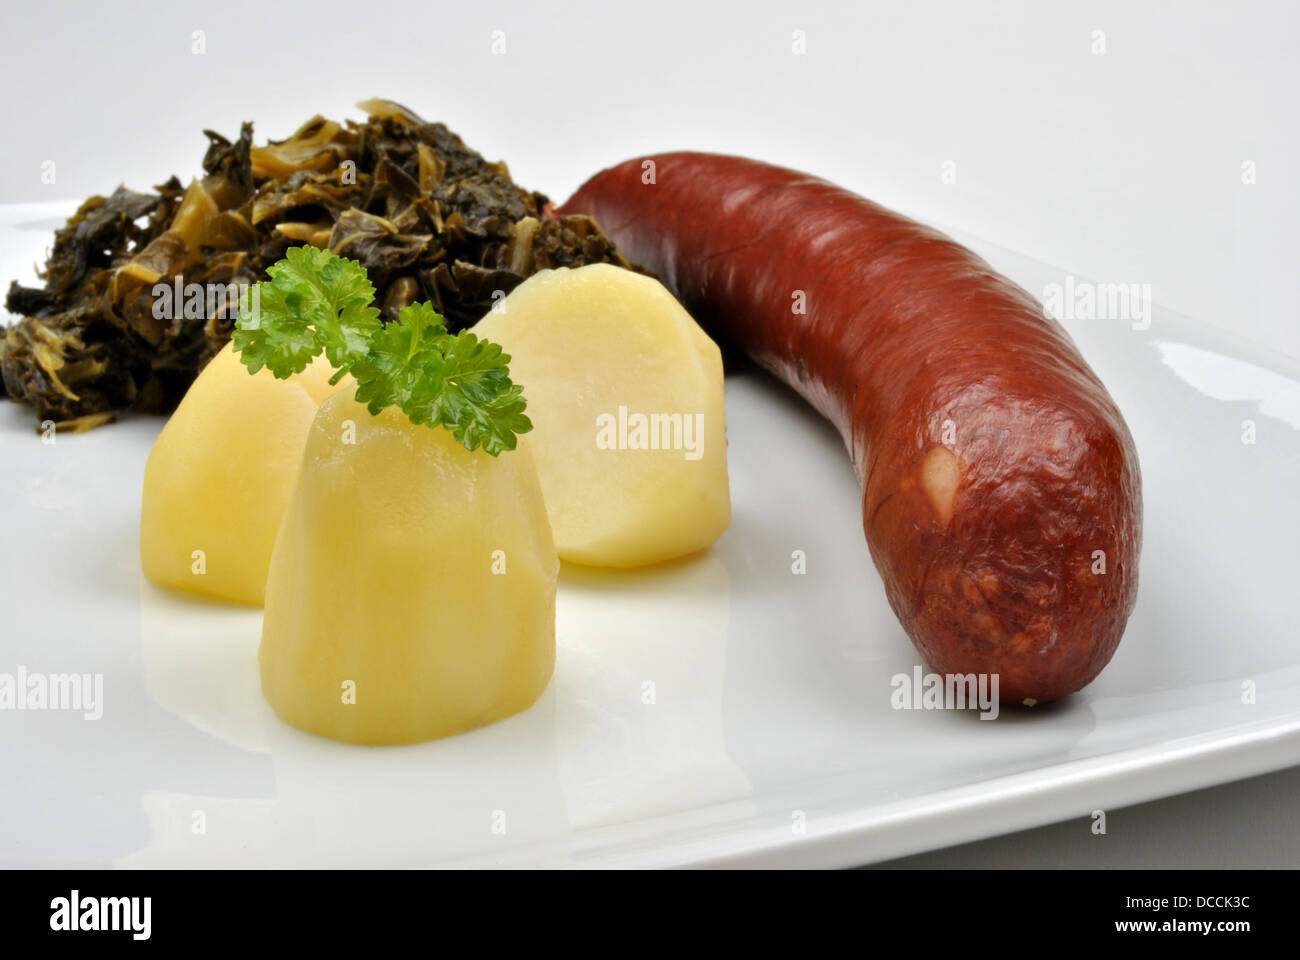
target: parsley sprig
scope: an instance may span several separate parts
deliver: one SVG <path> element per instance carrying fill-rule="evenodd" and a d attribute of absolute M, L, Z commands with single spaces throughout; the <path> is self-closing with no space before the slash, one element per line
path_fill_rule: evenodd
<path fill-rule="evenodd" d="M 499 345 L 480 339 L 469 330 L 450 335 L 441 317 L 429 303 L 414 303 L 400 310 L 397 323 L 383 324 L 373 303 L 375 291 L 360 263 L 305 245 L 288 250 L 286 258 L 268 269 L 269 280 L 256 285 L 242 297 L 233 341 L 243 363 L 254 373 L 265 367 L 281 380 L 304 370 L 322 350 L 335 370 L 331 383 L 350 372 L 358 384 L 354 398 L 374 414 L 391 405 L 401 408 L 414 423 L 447 428 L 469 451 L 481 448 L 494 457 L 517 446 L 517 435 L 532 429 L 521 387 L 509 379 L 509 357 Z"/>

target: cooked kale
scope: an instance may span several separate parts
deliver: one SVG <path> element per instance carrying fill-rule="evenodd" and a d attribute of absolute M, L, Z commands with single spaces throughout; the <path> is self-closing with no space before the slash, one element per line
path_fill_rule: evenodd
<path fill-rule="evenodd" d="M 128 410 L 170 412 L 206 362 L 230 339 L 239 284 L 258 282 L 291 245 L 314 244 L 361 262 L 376 286 L 386 321 L 413 300 L 432 300 L 453 332 L 477 322 L 498 299 L 539 269 L 607 262 L 632 267 L 589 217 L 551 217 L 546 196 L 517 187 L 503 163 L 490 163 L 440 123 L 428 123 L 398 104 L 374 99 L 359 105 L 369 114 L 366 122 L 340 124 L 315 116 L 286 140 L 254 147 L 250 122 L 234 142 L 209 130 L 202 177 L 185 186 L 175 176 L 146 194 L 120 187 L 109 197 L 91 197 L 57 234 L 38 288 L 11 283 L 5 307 L 21 317 L 0 339 L 0 373 L 9 396 L 65 430 L 90 429 Z M 201 309 L 156 309 L 159 284 L 183 291 L 196 284 L 206 291 Z"/>

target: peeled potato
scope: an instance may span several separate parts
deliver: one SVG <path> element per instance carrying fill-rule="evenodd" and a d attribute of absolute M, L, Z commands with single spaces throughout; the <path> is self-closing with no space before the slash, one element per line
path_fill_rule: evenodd
<path fill-rule="evenodd" d="M 535 431 L 530 435 L 559 556 L 568 561 L 598 566 L 627 567 L 649 564 L 695 552 L 713 543 L 729 525 L 730 507 L 726 454 L 723 373 L 719 349 L 657 280 L 606 263 L 538 272 L 519 286 L 474 327 L 476 334 L 501 344 L 510 355 L 511 379 L 523 385 Z"/>
<path fill-rule="evenodd" d="M 280 381 L 265 369 L 252 376 L 229 344 L 201 372 L 160 434 L 149 456 L 144 475 L 140 542 L 143 573 L 154 582 L 248 604 L 261 605 L 272 548 L 312 420 L 322 399 L 341 387 L 328 384 L 332 369 L 322 356 L 302 373 Z"/>
<path fill-rule="evenodd" d="M 451 735 L 506 717 L 530 706 L 547 686 L 555 660 L 555 592 L 559 566 L 532 457 L 526 443 L 497 457 L 463 448 L 448 430 L 415 424 L 393 407 L 376 416 L 342 393 L 325 401 L 311 426 L 302 465 L 275 548 L 269 575 L 259 659 L 264 693 L 277 714 L 290 724 L 323 736 L 366 745 L 411 743 Z"/>

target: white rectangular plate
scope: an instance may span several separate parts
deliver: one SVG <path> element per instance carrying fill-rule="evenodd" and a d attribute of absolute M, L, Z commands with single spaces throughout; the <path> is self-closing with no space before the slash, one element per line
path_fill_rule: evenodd
<path fill-rule="evenodd" d="M 141 472 L 162 420 L 142 417 L 43 445 L 30 410 L 0 401 L 1 672 L 103 674 L 103 718 L 48 711 L 0 710 L 0 865 L 850 865 L 871 862 L 1141 801 L 1300 763 L 1300 369 L 1195 321 L 1156 309 L 1146 331 L 1124 320 L 1066 322 L 1123 411 L 1136 439 L 1144 477 L 1145 535 L 1138 604 L 1118 654 L 1096 682 L 1064 703 L 982 721 L 970 712 L 893 710 L 890 681 L 919 662 L 888 606 L 862 537 L 858 486 L 836 434 L 784 388 L 754 372 L 729 377 L 727 410 L 734 521 L 716 548 L 692 560 L 636 573 L 564 569 L 558 599 L 558 662 L 553 683 L 525 714 L 465 735 L 413 747 L 359 748 L 314 737 L 280 723 L 260 695 L 256 658 L 261 613 L 162 591 L 141 579 L 137 551 Z M 27 280 L 69 207 L 7 207 L 0 218 L 0 278 Z M 1036 296 L 1064 273 L 962 237 Z M 792 573 L 793 551 L 805 551 L 806 574 Z M 1254 421 L 1255 444 L 1242 442 L 1245 420 Z"/>

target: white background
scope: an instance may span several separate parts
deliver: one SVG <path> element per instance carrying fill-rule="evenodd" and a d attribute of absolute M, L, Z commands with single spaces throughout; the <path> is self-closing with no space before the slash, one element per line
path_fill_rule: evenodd
<path fill-rule="evenodd" d="M 0 26 L 5 43 L 0 202 L 66 199 L 198 172 L 206 126 L 234 136 L 241 120 L 254 119 L 259 137 L 285 137 L 314 111 L 342 119 L 364 96 L 385 95 L 450 126 L 489 158 L 505 158 L 522 184 L 561 199 L 596 169 L 637 154 L 684 147 L 746 154 L 821 174 L 914 216 L 959 228 L 1093 279 L 1151 283 L 1155 300 L 1300 357 L 1300 178 L 1300 14 L 1296 3 L 1233 2 L 943 3 L 906 2 L 826 4 L 783 2 L 405 3 L 376 0 L 335 5 L 245 2 L 105 4 L 5 1 Z M 944 162 L 955 162 L 956 184 L 940 182 Z M 45 160 L 55 160 L 56 183 L 40 180 Z M 805 31 L 807 53 L 792 53 L 795 30 Z M 1241 183 L 1245 161 L 1254 161 L 1257 184 Z M 193 54 L 193 31 L 204 30 L 206 53 Z M 504 31 L 505 54 L 491 52 L 496 30 Z M 1096 30 L 1104 31 L 1105 54 L 1094 54 Z"/>
<path fill-rule="evenodd" d="M 1151 283 L 1156 302 L 1226 327 L 1269 348 L 1300 357 L 1300 182 L 1300 12 L 1294 3 L 770 3 L 397 3 L 373 0 L 338 5 L 234 2 L 127 4 L 5 2 L 0 17 L 4 54 L 0 203 L 80 199 L 124 183 L 137 188 L 198 172 L 206 126 L 234 136 L 241 120 L 254 120 L 259 139 L 286 136 L 312 113 L 356 118 L 355 100 L 387 96 L 450 126 L 491 159 L 505 158 L 518 181 L 561 200 L 593 171 L 633 155 L 678 148 L 742 153 L 817 173 L 917 217 L 964 230 L 1092 279 Z M 1286 793 L 1270 800 L 1262 787 L 1234 793 L 1240 830 L 1251 830 L 1250 803 L 1293 805 L 1296 778 L 1277 775 Z M 1041 830 L 1025 841 L 1050 863 L 1072 849 Z M 1177 801 L 1169 801 L 1162 822 L 1180 850 Z M 793 53 L 795 30 L 806 36 L 806 54 Z M 494 31 L 504 31 L 505 54 L 493 53 Z M 42 182 L 43 163 L 53 160 L 56 182 Z M 940 179 L 947 161 L 955 163 L 956 183 Z M 1246 162 L 1254 163 L 1257 183 L 1242 183 Z M 199 29 L 207 50 L 192 51 Z"/>

